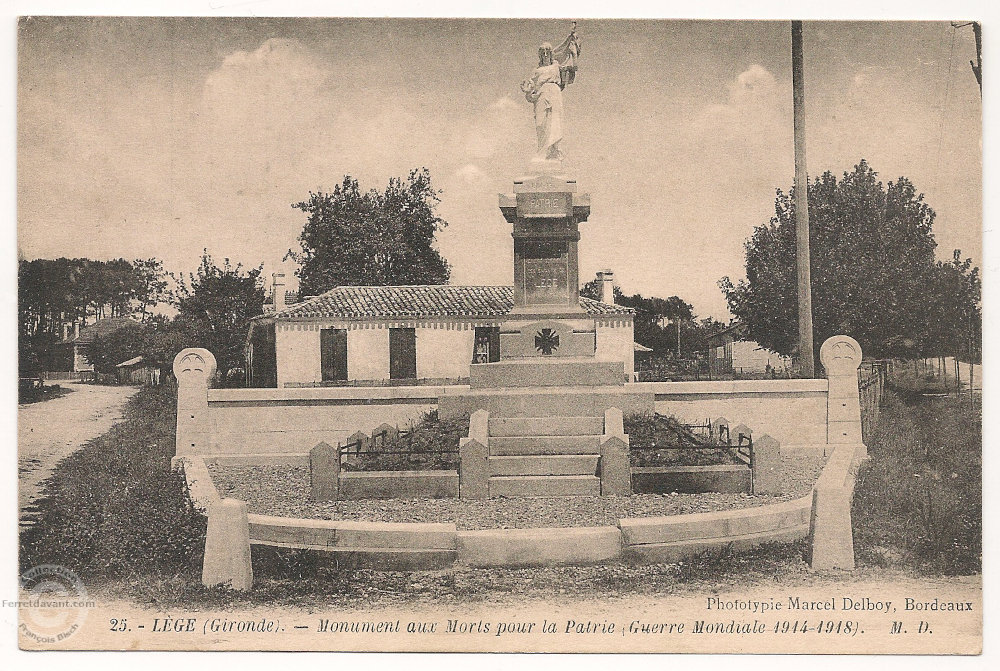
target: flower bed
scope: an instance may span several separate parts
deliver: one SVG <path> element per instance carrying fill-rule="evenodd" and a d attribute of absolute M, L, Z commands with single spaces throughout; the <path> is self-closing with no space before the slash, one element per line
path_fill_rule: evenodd
<path fill-rule="evenodd" d="M 353 454 L 345 454 L 342 461 L 342 468 L 345 472 L 382 471 L 459 470 L 459 439 L 467 434 L 469 427 L 469 417 L 441 419 L 435 410 L 425 414 L 419 422 L 395 435 L 373 438 L 370 451 Z"/>
<path fill-rule="evenodd" d="M 630 439 L 630 462 L 633 467 L 654 466 L 694 466 L 740 464 L 745 463 L 735 454 L 735 448 L 721 446 L 714 449 L 701 447 L 694 449 L 695 442 L 706 445 L 713 443 L 708 435 L 696 435 L 694 431 L 682 424 L 674 417 L 657 414 L 627 415 L 624 419 L 624 428 Z"/>

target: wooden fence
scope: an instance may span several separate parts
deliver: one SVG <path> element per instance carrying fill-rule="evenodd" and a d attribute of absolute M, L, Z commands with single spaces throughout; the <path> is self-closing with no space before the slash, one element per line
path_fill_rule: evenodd
<path fill-rule="evenodd" d="M 94 371 L 83 371 L 79 372 L 67 371 L 44 371 L 37 374 L 41 379 L 47 381 L 92 381 L 96 378 Z"/>
<path fill-rule="evenodd" d="M 868 361 L 862 363 L 858 371 L 862 422 L 862 432 L 863 440 L 867 444 L 879 420 L 881 403 L 885 391 L 889 368 L 889 361 Z"/>

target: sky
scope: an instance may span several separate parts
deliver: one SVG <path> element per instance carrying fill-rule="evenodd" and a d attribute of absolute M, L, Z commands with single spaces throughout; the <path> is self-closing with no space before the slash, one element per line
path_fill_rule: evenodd
<path fill-rule="evenodd" d="M 306 215 L 290 206 L 317 190 L 329 190 L 349 173 L 366 188 L 383 188 L 388 179 L 425 165 L 442 194 L 438 212 L 450 224 L 438 237 L 456 284 L 512 283 L 512 238 L 496 201 L 523 174 L 535 146 L 532 113 L 518 86 L 535 66 L 538 43 L 562 41 L 570 26 L 563 20 L 470 20 L 35 18 L 22 20 L 18 32 L 18 250 L 23 257 L 158 258 L 176 272 L 193 270 L 204 247 L 216 258 L 291 273 L 295 265 L 281 260 L 297 243 Z M 625 293 L 683 297 L 699 316 L 728 317 L 718 279 L 743 276 L 745 239 L 772 215 L 775 189 L 788 189 L 794 177 L 789 23 L 783 21 L 579 21 L 582 50 L 577 81 L 564 91 L 566 167 L 592 199 L 591 219 L 581 226 L 580 281 L 610 267 Z M 941 259 L 957 248 L 982 263 L 981 102 L 969 61 L 976 54 L 971 30 L 943 22 L 806 22 L 804 34 L 808 173 L 844 173 L 864 157 L 885 182 L 906 175 L 938 214 L 934 227 Z"/>

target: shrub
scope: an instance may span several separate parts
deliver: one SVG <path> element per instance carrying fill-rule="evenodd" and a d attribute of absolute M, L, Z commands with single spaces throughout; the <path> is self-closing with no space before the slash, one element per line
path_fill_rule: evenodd
<path fill-rule="evenodd" d="M 673 417 L 657 414 L 644 413 L 625 416 L 624 421 L 625 432 L 630 436 L 630 462 L 633 467 L 650 466 L 679 466 L 733 464 L 743 464 L 730 448 L 704 449 L 675 449 L 678 448 L 691 447 L 696 438 L 690 430 Z M 709 440 L 707 436 L 696 439 L 706 442 Z M 650 449 L 655 447 L 663 449 Z"/>
<path fill-rule="evenodd" d="M 176 386 L 170 385 L 142 388 L 125 407 L 125 420 L 62 461 L 54 472 L 38 504 L 38 515 L 34 524 L 20 535 L 20 564 L 23 570 L 42 563 L 60 564 L 80 574 L 84 579 L 105 578 L 168 572 L 175 574 L 198 570 L 203 553 L 206 519 L 190 505 L 183 476 L 171 471 L 170 460 L 174 452 L 174 421 Z"/>
<path fill-rule="evenodd" d="M 18 404 L 29 404 L 49 400 L 54 398 L 58 398 L 72 392 L 73 388 L 63 388 L 58 384 L 43 384 L 39 386 L 19 379 L 18 396 Z"/>

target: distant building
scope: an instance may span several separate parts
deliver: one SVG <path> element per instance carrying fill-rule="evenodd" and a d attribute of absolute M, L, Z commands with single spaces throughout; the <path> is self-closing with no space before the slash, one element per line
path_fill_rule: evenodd
<path fill-rule="evenodd" d="M 117 317 L 100 319 L 95 324 L 81 326 L 78 322 L 63 324 L 63 338 L 55 346 L 53 352 L 53 370 L 59 371 L 82 372 L 94 372 L 94 367 L 87 357 L 89 346 L 97 336 L 104 337 L 124 326 L 135 324 L 134 320 L 127 317 Z"/>
<path fill-rule="evenodd" d="M 253 386 L 317 386 L 345 384 L 465 383 L 471 362 L 491 362 L 500 360 L 500 328 L 514 306 L 512 286 L 419 285 L 415 286 L 342 286 L 315 297 L 288 304 L 281 277 L 277 277 L 272 301 L 250 326 L 246 348 L 248 380 Z M 595 319 L 596 360 L 622 360 L 629 380 L 634 369 L 633 314 L 629 308 L 581 297 L 580 306 Z"/>
<path fill-rule="evenodd" d="M 746 326 L 739 322 L 735 322 L 729 326 L 709 336 L 708 341 L 709 348 L 708 357 L 711 374 L 716 375 L 750 373 L 754 374 L 767 372 L 784 373 L 791 365 L 791 359 L 762 347 L 755 341 L 746 339 Z"/>
<path fill-rule="evenodd" d="M 156 385 L 160 384 L 161 371 L 159 367 L 146 363 L 142 356 L 138 356 L 116 365 L 115 372 L 116 378 L 120 384 L 148 385 Z"/>

